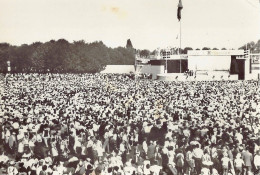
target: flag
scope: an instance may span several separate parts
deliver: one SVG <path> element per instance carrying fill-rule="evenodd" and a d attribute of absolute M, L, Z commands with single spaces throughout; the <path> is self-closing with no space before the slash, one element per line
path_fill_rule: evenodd
<path fill-rule="evenodd" d="M 179 2 L 177 12 L 177 17 L 180 22 L 181 19 L 181 11 L 183 8 L 181 0 L 179 0 Z"/>

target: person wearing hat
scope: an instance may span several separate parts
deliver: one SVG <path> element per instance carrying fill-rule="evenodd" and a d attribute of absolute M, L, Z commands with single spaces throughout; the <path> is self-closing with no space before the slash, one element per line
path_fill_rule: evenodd
<path fill-rule="evenodd" d="M 18 175 L 18 171 L 16 167 L 15 166 L 15 162 L 14 161 L 10 161 L 7 171 L 8 175 Z"/>
<path fill-rule="evenodd" d="M 43 165 L 42 168 L 42 169 L 39 174 L 40 175 L 47 175 L 47 167 L 48 169 L 47 165 Z"/>
<path fill-rule="evenodd" d="M 88 164 L 90 165 L 87 165 L 87 169 L 86 170 L 85 175 L 91 175 L 93 173 L 93 169 L 92 165 Z"/>

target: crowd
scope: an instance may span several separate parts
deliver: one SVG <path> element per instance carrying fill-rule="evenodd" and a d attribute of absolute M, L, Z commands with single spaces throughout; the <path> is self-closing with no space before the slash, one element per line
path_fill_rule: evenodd
<path fill-rule="evenodd" d="M 1 77 L 0 91 L 1 95 L 0 104 L 0 140 L 0 173 L 11 175 L 21 174 L 40 175 L 99 175 L 167 175 L 230 175 L 255 174 L 259 173 L 260 167 L 259 130 L 260 104 L 259 86 L 257 81 L 217 81 L 171 82 L 147 80 L 134 80 L 126 75 L 102 74 L 10 74 Z"/>

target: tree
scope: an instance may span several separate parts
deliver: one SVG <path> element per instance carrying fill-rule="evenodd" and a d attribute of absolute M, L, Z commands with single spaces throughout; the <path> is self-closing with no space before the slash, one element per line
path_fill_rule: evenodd
<path fill-rule="evenodd" d="M 198 47 L 196 50 L 200 50 Z"/>
<path fill-rule="evenodd" d="M 207 47 L 203 47 L 202 50 L 209 50 L 211 49 Z"/>
<path fill-rule="evenodd" d="M 213 50 L 220 50 L 217 48 L 213 48 Z"/>
<path fill-rule="evenodd" d="M 16 72 L 41 72 L 39 73 L 47 72 L 82 73 L 94 73 L 102 71 L 106 65 L 110 64 L 114 64 L 133 65 L 135 60 L 135 56 L 134 49 L 125 48 L 123 47 L 113 48 L 109 48 L 100 41 L 93 42 L 91 43 L 87 43 L 83 40 L 77 41 L 70 43 L 64 39 L 60 39 L 56 41 L 54 39 L 44 43 L 36 42 L 29 45 L 25 44 L 20 46 L 12 46 L 7 43 L 0 43 L 0 72 L 7 72 L 7 60 L 10 60 L 12 69 Z M 131 43 L 130 39 L 128 43 Z"/>
<path fill-rule="evenodd" d="M 130 39 L 127 40 L 126 48 L 128 49 L 132 49 L 133 47 L 132 43 Z"/>
<path fill-rule="evenodd" d="M 50 42 L 42 44 L 38 47 L 37 48 L 33 53 L 30 58 L 31 63 L 34 70 L 37 70 L 37 72 L 46 72 L 48 68 L 47 65 L 48 60 L 46 60 L 50 58 L 48 57 L 51 56 L 50 50 L 51 50 Z"/>
<path fill-rule="evenodd" d="M 0 72 L 6 72 L 7 70 L 7 61 L 9 58 L 9 51 L 11 47 L 10 44 L 6 43 L 0 43 Z"/>
<path fill-rule="evenodd" d="M 183 53 L 186 54 L 188 53 L 188 50 L 194 50 L 190 47 L 185 47 Z"/>
<path fill-rule="evenodd" d="M 148 58 L 150 54 L 150 51 L 146 49 L 140 51 L 140 56 L 146 58 Z"/>
<path fill-rule="evenodd" d="M 258 40 L 255 45 L 254 50 L 254 52 L 259 53 L 260 51 L 260 40 Z"/>
<path fill-rule="evenodd" d="M 222 48 L 221 50 L 228 50 L 226 48 Z"/>
<path fill-rule="evenodd" d="M 24 44 L 19 47 L 14 47 L 13 51 L 11 51 L 12 62 L 12 66 L 16 72 L 30 72 L 32 66 L 31 63 L 30 57 L 34 51 L 34 49 L 33 45 L 30 45 Z"/>
<path fill-rule="evenodd" d="M 157 54 L 157 50 L 153 50 L 151 53 L 151 55 L 156 55 Z"/>
<path fill-rule="evenodd" d="M 250 41 L 252 42 L 249 42 L 238 49 L 242 49 L 246 50 L 247 49 L 251 51 L 257 50 L 257 45 L 259 41 L 256 43 L 254 41 Z"/>

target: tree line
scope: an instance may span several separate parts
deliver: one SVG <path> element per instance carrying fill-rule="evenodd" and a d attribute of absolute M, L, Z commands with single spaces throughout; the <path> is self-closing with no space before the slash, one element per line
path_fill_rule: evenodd
<path fill-rule="evenodd" d="M 60 39 L 56 41 L 54 39 L 44 43 L 36 42 L 29 45 L 27 43 L 20 46 L 14 46 L 7 43 L 0 43 L 0 72 L 7 72 L 7 61 L 10 61 L 11 71 L 19 73 L 20 72 L 29 73 L 33 72 L 44 73 L 50 72 L 55 73 L 94 73 L 102 71 L 106 65 L 134 65 L 135 61 L 135 54 L 137 53 L 144 58 L 148 58 L 152 55 L 155 55 L 157 51 L 150 51 L 146 49 L 142 50 L 134 49 L 130 39 L 127 40 L 126 47 L 109 48 L 100 41 L 89 43 L 85 43 L 85 40 L 75 41 L 71 43 L 64 39 Z M 240 49 L 249 49 L 253 53 L 260 53 L 260 39 L 256 43 L 252 41 L 239 48 Z M 193 50 L 191 47 L 186 47 L 180 50 L 180 54 L 187 54 L 189 50 Z M 178 54 L 179 50 L 178 48 L 171 48 L 174 53 Z M 226 50 L 226 48 L 219 49 L 213 47 L 212 50 Z M 210 50 L 211 48 L 207 47 L 203 47 L 202 50 Z M 196 50 L 201 50 L 197 48 Z"/>
<path fill-rule="evenodd" d="M 28 73 L 34 72 L 41 73 L 45 73 L 49 72 L 56 73 L 94 73 L 102 71 L 106 65 L 134 65 L 135 59 L 134 49 L 130 46 L 124 47 L 110 48 L 105 45 L 100 41 L 89 43 L 87 43 L 83 40 L 79 41 L 75 41 L 71 43 L 64 39 L 56 40 L 52 40 L 44 43 L 38 42 L 33 43 L 29 45 L 25 44 L 18 46 L 13 46 L 7 43 L 0 43 L 0 72 L 7 72 L 7 61 L 10 61 L 11 71 L 15 73 L 21 73 L 19 72 Z"/>

